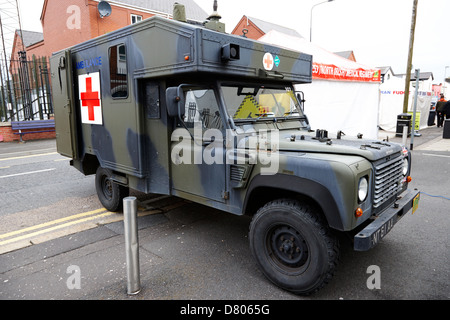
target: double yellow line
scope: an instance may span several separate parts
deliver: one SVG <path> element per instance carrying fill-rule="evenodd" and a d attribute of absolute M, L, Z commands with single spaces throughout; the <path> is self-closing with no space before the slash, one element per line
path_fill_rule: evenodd
<path fill-rule="evenodd" d="M 39 224 L 3 234 L 0 234 L 0 254 L 23 247 L 24 240 L 27 244 L 25 246 L 32 244 L 33 239 L 37 240 L 37 242 L 41 242 L 45 234 L 72 226 L 84 223 L 89 221 L 102 219 L 109 217 L 108 219 L 102 220 L 102 224 L 123 220 L 123 215 L 113 212 L 111 212 L 104 208 L 94 210 L 77 214 L 62 218 Z M 159 213 L 172 210 L 185 204 L 185 201 L 179 201 L 160 208 L 144 209 L 144 212 L 138 212 L 138 217 Z M 152 205 L 153 203 L 168 197 L 164 196 L 151 201 Z M 68 229 L 69 234 L 75 232 Z M 91 225 L 85 228 L 88 229 L 93 227 Z M 66 231 L 61 231 L 65 234 Z M 147 204 L 151 202 L 146 202 Z"/>
<path fill-rule="evenodd" d="M 0 239 L 7 239 L 0 242 L 0 246 L 9 244 L 18 241 L 30 238 L 46 233 L 50 232 L 84 222 L 109 216 L 117 214 L 114 212 L 106 211 L 107 210 L 104 208 L 91 211 L 74 215 L 40 224 L 3 234 L 0 235 Z"/>

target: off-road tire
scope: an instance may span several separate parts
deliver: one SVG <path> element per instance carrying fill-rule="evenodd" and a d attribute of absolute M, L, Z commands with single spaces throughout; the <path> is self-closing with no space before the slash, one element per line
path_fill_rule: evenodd
<path fill-rule="evenodd" d="M 258 210 L 250 225 L 249 238 L 251 252 L 265 276 L 279 287 L 297 294 L 307 295 L 315 292 L 327 284 L 333 278 L 339 259 L 339 242 L 330 230 L 322 216 L 314 209 L 295 200 L 285 199 L 279 199 L 268 203 Z"/>
<path fill-rule="evenodd" d="M 114 212 L 121 211 L 123 206 L 123 198 L 129 195 L 129 190 L 127 187 L 114 183 L 112 179 L 112 174 L 111 170 L 100 167 L 98 167 L 96 173 L 95 181 L 95 185 L 98 197 L 103 206 L 108 210 Z"/>

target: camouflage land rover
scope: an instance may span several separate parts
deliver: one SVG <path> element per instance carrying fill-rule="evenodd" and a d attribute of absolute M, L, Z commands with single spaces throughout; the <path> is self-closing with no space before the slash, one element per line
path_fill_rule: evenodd
<path fill-rule="evenodd" d="M 58 152 L 70 158 L 73 166 L 86 175 L 94 174 L 98 197 L 106 209 L 113 211 L 121 210 L 122 199 L 130 188 L 143 192 L 172 195 L 235 214 L 253 216 L 249 233 L 250 248 L 258 264 L 269 279 L 282 288 L 301 294 L 313 293 L 329 282 L 335 270 L 339 255 L 338 232 L 352 234 L 355 250 L 367 250 L 376 245 L 409 210 L 417 208 L 419 191 L 407 191 L 411 161 L 410 153 L 398 144 L 328 133 L 324 130 L 312 130 L 302 107 L 302 93 L 295 90 L 293 85 L 312 82 L 312 56 L 213 30 L 206 27 L 158 17 L 152 18 L 55 53 L 51 60 Z"/>

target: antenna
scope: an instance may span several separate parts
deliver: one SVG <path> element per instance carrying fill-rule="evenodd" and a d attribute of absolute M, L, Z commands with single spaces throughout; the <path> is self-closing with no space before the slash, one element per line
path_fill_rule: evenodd
<path fill-rule="evenodd" d="M 108 17 L 111 13 L 112 9 L 110 5 L 107 1 L 100 1 L 98 5 L 98 11 L 101 18 L 106 17 Z"/>
<path fill-rule="evenodd" d="M 225 32 L 225 24 L 221 22 L 220 21 L 221 17 L 218 13 L 217 11 L 218 7 L 217 0 L 214 0 L 213 5 L 213 13 L 206 19 L 209 21 L 205 21 L 204 26 L 208 29 L 214 30 L 220 32 Z"/>

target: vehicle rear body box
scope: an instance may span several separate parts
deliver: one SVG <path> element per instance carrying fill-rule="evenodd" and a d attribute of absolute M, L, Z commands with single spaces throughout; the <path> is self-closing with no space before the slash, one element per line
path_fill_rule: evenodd
<path fill-rule="evenodd" d="M 131 61 L 129 68 L 134 78 L 152 78 L 170 76 L 181 74 L 202 72 L 219 74 L 223 77 L 230 76 L 249 77 L 263 79 L 268 77 L 296 83 L 310 83 L 312 78 L 312 56 L 286 49 L 262 43 L 239 36 L 216 32 L 202 27 L 155 16 L 138 23 L 115 31 L 74 46 L 70 50 L 74 55 L 82 54 L 88 50 L 94 50 L 103 51 L 103 47 L 118 39 L 129 39 L 130 43 L 127 53 Z M 230 44 L 239 46 L 239 60 L 227 60 L 222 57 L 222 47 Z M 273 57 L 278 57 L 272 70 L 265 70 L 263 63 L 264 54 L 268 52 L 272 53 Z"/>

